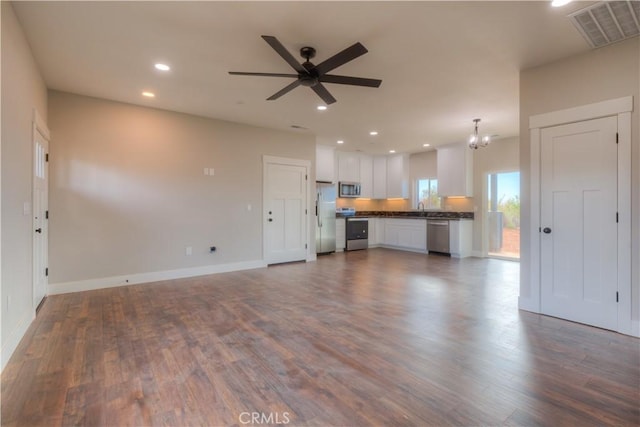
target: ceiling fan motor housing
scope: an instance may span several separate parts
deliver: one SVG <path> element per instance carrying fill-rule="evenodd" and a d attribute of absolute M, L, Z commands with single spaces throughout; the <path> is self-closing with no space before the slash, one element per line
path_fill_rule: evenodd
<path fill-rule="evenodd" d="M 315 48 L 306 46 L 308 47 L 302 47 L 300 50 L 300 55 L 307 60 L 308 63 L 309 59 L 314 58 L 316 54 L 316 52 Z"/>

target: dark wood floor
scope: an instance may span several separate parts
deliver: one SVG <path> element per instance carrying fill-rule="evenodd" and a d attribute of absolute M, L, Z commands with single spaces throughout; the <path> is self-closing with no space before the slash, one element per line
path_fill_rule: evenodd
<path fill-rule="evenodd" d="M 459 260 L 379 249 L 322 256 L 317 262 L 277 266 L 264 269 L 49 297 L 2 375 L 2 426 L 61 425 L 121 426 L 128 425 L 254 425 L 275 424 L 331 426 L 519 425 L 532 426 L 640 425 L 640 340 L 619 334 L 517 310 L 519 264 L 507 261 L 472 259 Z"/>

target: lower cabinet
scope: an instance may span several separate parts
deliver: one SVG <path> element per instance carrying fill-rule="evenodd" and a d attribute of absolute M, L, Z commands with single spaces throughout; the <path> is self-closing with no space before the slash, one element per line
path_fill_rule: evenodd
<path fill-rule="evenodd" d="M 385 223 L 385 219 L 381 218 L 369 217 L 369 247 L 376 247 L 384 245 Z"/>
<path fill-rule="evenodd" d="M 426 220 L 423 218 L 415 219 L 386 218 L 382 220 L 384 224 L 384 239 L 383 244 L 386 246 L 418 252 L 427 252 Z"/>
<path fill-rule="evenodd" d="M 345 218 L 336 218 L 336 251 L 344 251 L 346 244 L 346 233 Z"/>
<path fill-rule="evenodd" d="M 462 220 L 450 220 L 449 222 L 450 252 L 452 257 L 459 258 L 463 258 L 471 256 L 472 250 L 473 228 L 473 221 L 461 219 Z"/>

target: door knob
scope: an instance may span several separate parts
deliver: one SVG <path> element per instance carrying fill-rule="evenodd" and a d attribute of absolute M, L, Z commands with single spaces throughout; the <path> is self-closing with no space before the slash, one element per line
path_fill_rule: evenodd
<path fill-rule="evenodd" d="M 35 230 L 35 232 L 40 233 L 42 233 L 42 229 L 40 228 L 39 228 Z"/>
<path fill-rule="evenodd" d="M 552 228 L 547 227 L 546 226 L 543 230 L 544 233 L 549 234 L 550 234 L 552 230 L 550 229 Z"/>

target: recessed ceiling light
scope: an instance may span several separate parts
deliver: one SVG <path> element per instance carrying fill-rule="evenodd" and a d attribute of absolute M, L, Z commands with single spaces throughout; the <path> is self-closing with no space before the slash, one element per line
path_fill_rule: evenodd
<path fill-rule="evenodd" d="M 155 97 L 155 94 L 151 92 L 147 91 L 143 91 L 145 92 L 142 92 L 142 94 L 144 97 L 153 98 Z"/>
<path fill-rule="evenodd" d="M 317 106 L 317 110 L 322 111 L 327 110 L 327 106 L 322 105 L 318 105 L 320 106 Z"/>
<path fill-rule="evenodd" d="M 573 0 L 552 0 L 552 4 L 551 2 L 552 7 L 560 7 L 565 5 L 571 2 Z"/>
<path fill-rule="evenodd" d="M 343 140 L 339 140 L 335 142 L 338 144 L 342 144 L 345 142 Z"/>
<path fill-rule="evenodd" d="M 378 132 L 377 131 L 372 131 L 368 133 L 372 136 L 374 136 L 378 135 Z"/>
<path fill-rule="evenodd" d="M 162 63 L 157 63 L 153 66 L 158 70 L 163 71 L 168 71 L 170 70 L 170 66 L 167 65 Z"/>
<path fill-rule="evenodd" d="M 422 147 L 428 147 L 431 145 L 427 143 L 426 143 L 422 145 L 424 146 Z"/>
<path fill-rule="evenodd" d="M 397 151 L 393 150 L 389 150 L 389 153 L 393 154 L 394 153 Z"/>

